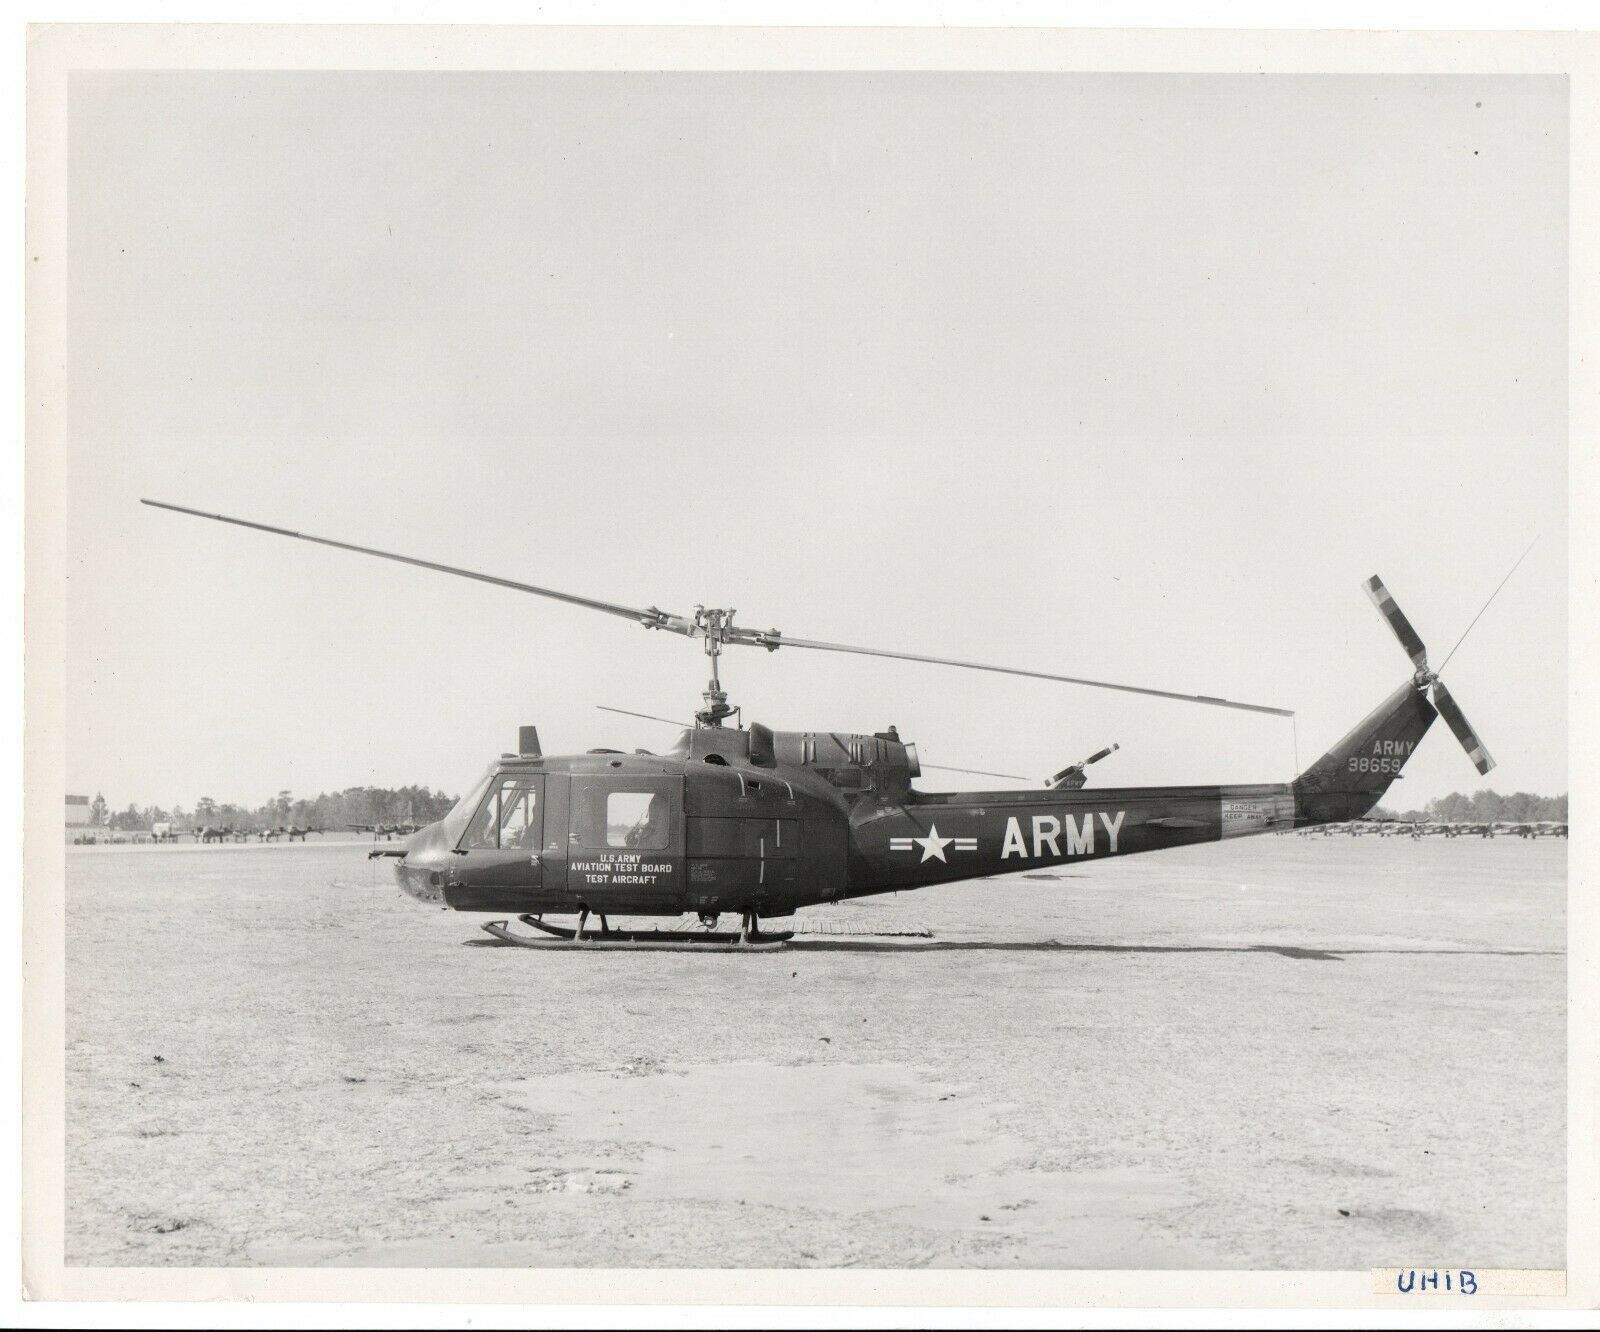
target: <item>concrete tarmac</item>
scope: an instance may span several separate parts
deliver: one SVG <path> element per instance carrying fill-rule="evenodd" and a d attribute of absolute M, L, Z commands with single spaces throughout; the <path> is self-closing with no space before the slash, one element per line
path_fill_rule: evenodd
<path fill-rule="evenodd" d="M 1350 1269 L 1411 1264 L 1552 1267 L 1565 1264 L 1565 841 L 1268 837 L 926 890 L 825 909 L 828 930 L 762 954 L 603 953 L 494 947 L 473 917 L 424 908 L 398 894 L 387 862 L 364 860 L 365 844 L 68 850 L 66 1259 L 73 1264 Z"/>

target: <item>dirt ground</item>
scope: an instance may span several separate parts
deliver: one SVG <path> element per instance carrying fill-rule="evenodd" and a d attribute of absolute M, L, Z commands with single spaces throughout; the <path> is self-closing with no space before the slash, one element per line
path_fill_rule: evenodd
<path fill-rule="evenodd" d="M 1027 1267 L 1342 1269 L 1400 1265 L 1564 1266 L 1566 842 L 1309 838 L 1282 835 L 927 890 L 830 909 L 825 918 L 866 932 L 925 927 L 932 937 L 804 936 L 777 953 L 695 955 L 485 947 L 479 919 L 417 906 L 356 843 L 68 850 L 67 1260 L 70 1264 Z"/>

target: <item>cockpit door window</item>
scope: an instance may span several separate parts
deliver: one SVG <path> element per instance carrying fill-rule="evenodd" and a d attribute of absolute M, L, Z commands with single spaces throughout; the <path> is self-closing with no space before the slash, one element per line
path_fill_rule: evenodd
<path fill-rule="evenodd" d="M 460 843 L 463 850 L 483 850 L 538 849 L 542 833 L 542 813 L 538 807 L 539 778 L 505 776 L 492 783 Z"/>

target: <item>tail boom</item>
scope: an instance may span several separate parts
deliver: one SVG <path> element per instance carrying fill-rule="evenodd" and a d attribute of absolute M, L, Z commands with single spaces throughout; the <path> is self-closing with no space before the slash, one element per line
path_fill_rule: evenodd
<path fill-rule="evenodd" d="M 1235 785 L 917 794 L 899 804 L 859 812 L 852 831 L 853 864 L 849 878 L 855 896 L 1042 868 L 1072 862 L 1152 851 L 1289 828 L 1295 825 L 1294 795 L 1288 784 Z"/>
<path fill-rule="evenodd" d="M 1438 714 L 1415 681 L 1407 681 L 1292 783 L 1272 784 L 913 794 L 901 803 L 859 806 L 852 821 L 851 897 L 1234 838 L 1362 817 L 1382 798 Z"/>

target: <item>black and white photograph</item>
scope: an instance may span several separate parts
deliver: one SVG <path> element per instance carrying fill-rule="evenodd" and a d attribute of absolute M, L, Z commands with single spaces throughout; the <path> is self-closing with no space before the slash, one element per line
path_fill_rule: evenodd
<path fill-rule="evenodd" d="M 55 1163 L 23 1215 L 55 1290 L 328 1292 L 342 1275 L 437 1272 L 467 1301 L 508 1273 L 535 1299 L 628 1272 L 719 1283 L 868 1272 L 1011 1282 L 1124 1277 L 1343 1275 L 1350 1300 L 1392 1309 L 1595 1297 L 1571 1218 L 1593 1202 L 1573 1156 L 1573 957 L 1569 614 L 1583 514 L 1573 511 L 1574 79 L 1507 37 L 1506 56 L 1164 68 L 1009 41 L 1006 60 L 831 58 L 824 38 L 740 61 L 526 34 L 508 59 L 413 58 L 370 33 L 311 60 L 191 45 L 164 29 L 115 40 L 44 30 L 31 57 L 30 423 L 28 912 L 29 1003 L 53 1006 L 26 1130 Z"/>

